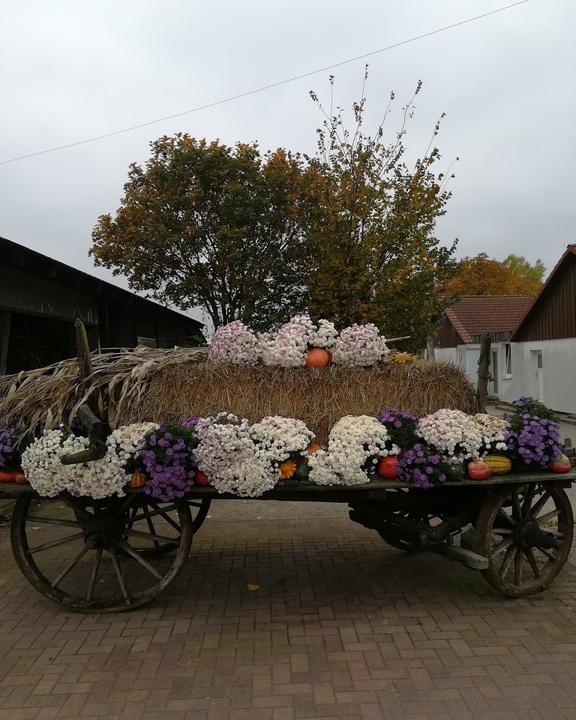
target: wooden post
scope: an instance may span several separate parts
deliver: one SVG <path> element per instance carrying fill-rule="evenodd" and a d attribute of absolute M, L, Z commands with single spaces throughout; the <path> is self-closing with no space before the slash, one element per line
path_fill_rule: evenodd
<path fill-rule="evenodd" d="M 79 376 L 81 381 L 86 380 L 92 373 L 92 366 L 90 354 L 90 349 L 86 329 L 84 323 L 79 319 L 75 320 L 76 341 L 79 370 Z"/>
<path fill-rule="evenodd" d="M 435 361 L 435 352 L 434 339 L 431 335 L 427 337 L 426 346 L 426 358 L 431 361 Z"/>
<path fill-rule="evenodd" d="M 491 338 L 490 333 L 482 336 L 481 340 L 480 353 L 478 364 L 478 377 L 476 398 L 477 404 L 477 412 L 486 413 L 486 402 L 488 391 L 488 382 L 490 378 L 490 360 Z"/>

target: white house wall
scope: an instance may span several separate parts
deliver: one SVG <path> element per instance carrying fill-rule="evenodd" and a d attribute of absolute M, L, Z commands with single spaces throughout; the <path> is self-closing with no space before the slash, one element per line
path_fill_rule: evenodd
<path fill-rule="evenodd" d="M 446 348 L 440 348 L 436 347 L 434 350 L 434 356 L 437 361 L 446 362 L 450 362 L 460 368 L 459 361 L 458 348 L 454 347 Z"/>
<path fill-rule="evenodd" d="M 502 400 L 512 400 L 524 395 L 536 396 L 541 388 L 541 402 L 559 412 L 576 413 L 576 338 L 556 340 L 521 342 L 512 344 L 512 372 L 510 398 L 499 395 Z M 536 355 L 538 351 L 542 351 L 542 368 L 540 372 L 535 366 Z M 541 372 L 541 381 L 537 376 Z"/>
<path fill-rule="evenodd" d="M 444 361 L 451 362 L 462 370 L 466 375 L 475 388 L 477 384 L 478 365 L 480 354 L 480 344 L 464 344 L 454 348 L 435 348 L 435 358 L 440 361 Z"/>
<path fill-rule="evenodd" d="M 522 396 L 530 395 L 538 398 L 546 405 L 559 412 L 576 413 L 576 338 L 568 339 L 512 343 L 512 371 L 510 375 L 506 374 L 505 343 L 493 343 L 490 350 L 498 353 L 498 378 L 496 392 L 492 381 L 489 385 L 489 392 L 505 402 L 510 402 Z M 437 360 L 450 362 L 463 370 L 473 385 L 477 387 L 477 376 L 480 347 L 476 344 L 468 344 L 450 348 L 435 348 L 435 356 Z M 542 367 L 540 371 L 537 367 L 537 352 L 542 352 Z M 494 370 L 491 365 L 490 372 Z"/>

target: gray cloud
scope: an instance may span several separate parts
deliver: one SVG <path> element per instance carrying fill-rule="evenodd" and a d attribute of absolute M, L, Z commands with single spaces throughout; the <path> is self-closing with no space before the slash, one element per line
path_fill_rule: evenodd
<path fill-rule="evenodd" d="M 49 3 L 36 1 L 5 4 L 0 35 L 0 77 L 3 105 L 0 159 L 80 139 L 183 110 L 374 49 L 498 7 L 501 3 L 409 0 L 402 3 L 367 0 L 305 0 L 188 2 L 184 0 L 78 3 L 71 0 Z M 387 126 L 391 135 L 399 122 L 400 108 L 420 77 L 425 83 L 407 136 L 411 157 L 423 151 L 439 113 L 447 112 L 438 141 L 445 169 L 459 155 L 448 213 L 439 223 L 439 235 L 445 243 L 460 237 L 459 255 L 484 251 L 500 259 L 511 252 L 543 259 L 549 270 L 573 236 L 574 217 L 572 160 L 575 156 L 576 105 L 571 74 L 576 64 L 576 10 L 570 0 L 533 1 L 523 6 L 370 58 L 367 120 L 376 127 L 393 88 L 399 100 Z M 252 97 L 110 139 L 0 167 L 0 234 L 109 280 L 109 272 L 94 268 L 88 256 L 91 230 L 99 214 L 117 208 L 130 161 L 145 161 L 149 140 L 181 129 L 195 135 L 227 141 L 258 140 L 263 148 L 284 147 L 307 152 L 314 150 L 314 130 L 322 120 L 306 94 L 311 87 L 327 97 L 327 73 Z M 348 108 L 361 91 L 362 61 L 336 70 L 336 102 Z"/>

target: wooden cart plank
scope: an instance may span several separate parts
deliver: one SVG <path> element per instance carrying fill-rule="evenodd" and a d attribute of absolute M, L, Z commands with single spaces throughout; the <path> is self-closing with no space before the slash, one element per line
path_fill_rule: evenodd
<path fill-rule="evenodd" d="M 349 486 L 339 485 L 324 486 L 304 481 L 280 481 L 274 489 L 257 498 L 244 498 L 230 493 L 220 494 L 211 486 L 194 487 L 186 497 L 233 499 L 278 500 L 294 496 L 302 496 L 303 501 L 307 499 L 314 502 L 333 501 L 335 496 L 342 496 L 342 502 L 348 501 L 343 497 L 359 493 L 376 490 L 397 489 L 417 489 L 413 484 L 390 480 L 375 480 L 366 484 Z M 540 472 L 512 473 L 505 475 L 494 475 L 483 481 L 465 479 L 461 481 L 448 481 L 433 486 L 436 487 L 468 487 L 495 486 L 533 482 L 564 482 L 568 485 L 576 481 L 576 470 L 565 474 Z M 34 492 L 31 486 L 8 483 L 0 483 L 0 498 L 14 499 Z"/>

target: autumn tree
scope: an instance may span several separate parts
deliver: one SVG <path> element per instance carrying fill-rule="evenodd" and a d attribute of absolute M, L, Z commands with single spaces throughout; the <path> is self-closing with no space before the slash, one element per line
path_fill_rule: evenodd
<path fill-rule="evenodd" d="M 521 256 L 510 255 L 502 262 L 489 258 L 486 253 L 481 253 L 476 256 L 463 258 L 459 263 L 457 273 L 454 277 L 446 286 L 446 293 L 453 296 L 484 295 L 531 295 L 536 294 L 542 285 L 542 279 L 545 269 L 540 259 L 533 266 Z"/>
<path fill-rule="evenodd" d="M 305 308 L 306 288 L 300 283 L 306 264 L 304 236 L 296 212 L 302 160 L 282 150 L 261 155 L 257 145 L 239 143 L 233 147 L 178 134 L 151 142 L 151 156 L 144 166 L 131 164 L 120 207 L 115 214 L 102 215 L 94 229 L 91 253 L 96 263 L 126 276 L 132 288 L 158 300 L 169 303 L 183 310 L 199 305 L 207 312 L 214 326 L 240 319 L 257 327 L 267 327 Z"/>
<path fill-rule="evenodd" d="M 511 254 L 502 261 L 505 266 L 509 268 L 514 275 L 525 284 L 526 290 L 531 290 L 527 294 L 535 294 L 539 290 L 543 283 L 543 279 L 545 272 L 545 266 L 541 260 L 537 259 L 533 265 L 522 256 Z"/>
<path fill-rule="evenodd" d="M 404 139 L 407 122 L 414 110 L 414 96 L 403 109 L 403 122 L 391 141 L 384 141 L 384 121 L 389 113 L 391 105 L 386 109 L 382 123 L 371 135 L 364 132 L 365 97 L 353 105 L 354 122 L 351 130 L 347 129 L 341 109 L 326 111 L 315 93 L 310 94 L 326 117 L 318 132 L 318 152 L 310 159 L 303 175 L 304 188 L 302 208 L 306 213 L 305 226 L 311 250 L 310 271 L 308 276 L 309 306 L 312 315 L 330 318 L 341 326 L 353 323 L 374 322 L 388 335 L 411 335 L 409 346 L 417 350 L 423 347 L 443 307 L 440 291 L 455 271 L 454 254 L 456 242 L 444 247 L 435 234 L 436 221 L 443 214 L 450 194 L 445 187 L 446 177 L 434 171 L 441 154 L 433 145 L 440 125 L 435 126 L 430 144 L 425 154 L 411 166 L 405 159 Z M 415 95 L 421 90 L 418 83 Z"/>

